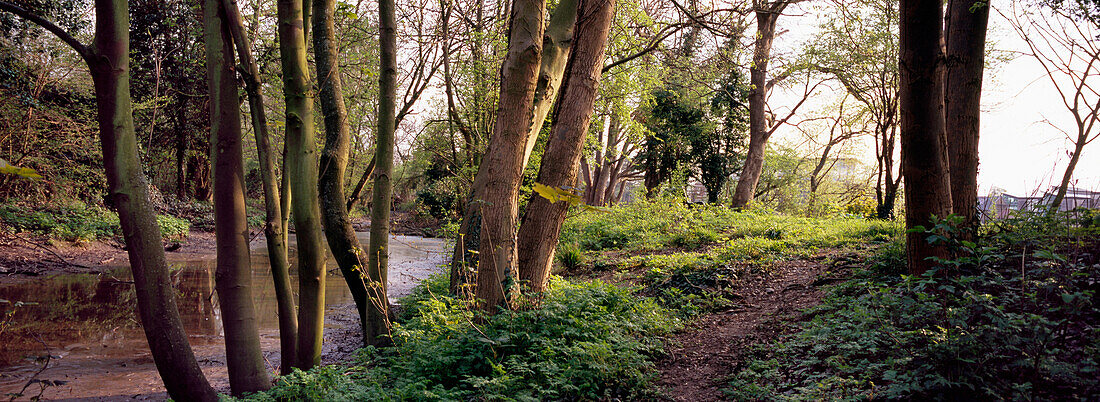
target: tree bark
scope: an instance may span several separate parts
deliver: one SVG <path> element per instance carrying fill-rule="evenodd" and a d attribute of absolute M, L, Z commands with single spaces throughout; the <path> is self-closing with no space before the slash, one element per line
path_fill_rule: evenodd
<path fill-rule="evenodd" d="M 526 166 L 537 142 L 539 134 L 548 115 L 558 95 L 572 44 L 573 34 L 578 9 L 577 0 L 560 0 L 556 6 L 551 16 L 543 38 L 543 45 L 537 84 L 533 104 L 533 116 L 527 137 L 522 165 Z"/>
<path fill-rule="evenodd" d="M 968 239 L 973 238 L 980 223 L 977 202 L 977 183 L 980 110 L 986 36 L 989 13 L 989 3 L 976 7 L 974 0 L 949 0 L 945 35 L 947 54 L 945 79 L 944 83 L 946 126 L 951 183 L 952 211 L 964 218 L 960 234 Z"/>
<path fill-rule="evenodd" d="M 512 5 L 508 50 L 502 65 L 499 101 L 496 119 L 479 175 L 484 177 L 481 197 L 468 206 L 481 214 L 476 296 L 481 309 L 492 314 L 500 307 L 508 308 L 512 297 L 518 292 L 516 254 L 517 198 L 522 173 L 525 144 L 532 120 L 532 110 L 542 49 L 543 23 L 545 2 L 540 0 L 515 0 Z"/>
<path fill-rule="evenodd" d="M 750 81 L 752 88 L 749 94 L 749 130 L 750 138 L 745 162 L 731 201 L 731 206 L 735 208 L 744 208 L 753 200 L 755 192 L 763 167 L 766 144 L 771 133 L 766 120 L 767 82 L 767 70 L 778 17 L 789 3 L 789 1 L 779 1 L 756 6 L 757 30 L 752 63 L 750 70 Z"/>
<path fill-rule="evenodd" d="M 531 116 L 523 144 L 524 149 L 520 163 L 521 169 L 526 166 L 537 140 L 538 133 L 557 96 L 565 66 L 569 54 L 577 12 L 576 0 L 560 1 L 554 12 L 541 42 L 550 48 L 544 46 L 537 61 L 538 75 L 530 110 Z M 483 192 L 488 177 L 484 164 L 475 156 L 473 163 L 478 164 L 478 172 L 475 177 L 463 216 L 451 263 L 450 276 L 450 289 L 453 294 L 461 294 L 468 283 L 472 268 L 478 266 L 479 256 L 476 251 L 480 248 Z M 448 80 L 447 88 L 449 109 L 454 118 L 453 98 Z M 460 130 L 466 139 L 468 153 L 473 139 L 468 130 L 463 130 L 460 124 Z"/>
<path fill-rule="evenodd" d="M 293 205 L 293 216 L 297 239 L 298 270 L 299 276 L 299 309 L 298 314 L 299 328 L 295 367 L 305 370 L 319 364 L 323 336 L 325 284 L 325 250 L 321 242 L 320 213 L 318 202 L 318 167 L 314 127 L 312 99 L 309 95 L 310 83 L 306 54 L 303 12 L 303 0 L 279 0 L 277 4 L 279 45 L 283 76 L 286 113 L 286 162 Z"/>
<path fill-rule="evenodd" d="M 252 54 L 249 38 L 245 35 L 243 23 L 236 0 L 226 0 L 222 3 L 225 8 L 227 21 L 236 45 L 238 57 L 245 70 L 241 72 L 245 85 L 256 143 L 264 194 L 265 220 L 264 230 L 275 293 L 279 323 L 280 341 L 280 372 L 284 375 L 289 374 L 294 362 L 297 339 L 297 323 L 293 293 L 290 277 L 287 244 L 286 224 L 282 219 L 281 195 L 276 175 L 274 151 L 269 130 L 257 61 Z"/>
<path fill-rule="evenodd" d="M 365 265 L 360 256 L 363 251 L 351 224 L 344 196 L 344 178 L 349 154 L 350 140 L 347 110 L 344 101 L 336 45 L 334 21 L 335 0 L 313 0 L 313 40 L 316 70 L 318 77 L 319 97 L 325 128 L 325 144 L 320 157 L 320 167 L 319 190 L 324 231 L 330 249 L 348 286 L 358 312 L 365 345 L 375 344 L 376 334 L 368 334 L 367 312 L 368 308 L 367 291 L 363 269 Z"/>
<path fill-rule="evenodd" d="M 561 102 L 555 114 L 545 155 L 540 168 L 537 182 L 552 187 L 571 186 L 575 185 L 580 160 L 598 89 L 611 22 L 614 15 L 614 0 L 581 0 L 579 18 L 574 38 L 575 45 L 567 67 L 562 89 Z M 540 292 L 545 290 L 562 224 L 569 206 L 566 202 L 551 203 L 548 199 L 535 194 L 531 198 L 519 231 L 518 250 L 520 280 L 528 285 L 530 292 Z"/>
<path fill-rule="evenodd" d="M 932 216 L 945 217 L 952 211 L 949 169 L 946 148 L 942 77 L 939 71 L 942 60 L 941 45 L 943 13 L 939 1 L 902 0 L 900 4 L 900 58 L 901 150 L 902 168 L 905 181 L 906 213 L 906 226 L 910 229 L 920 225 L 930 229 Z M 909 232 L 906 237 L 909 273 L 920 275 L 936 265 L 929 257 L 947 258 L 945 246 L 928 244 L 922 232 Z"/>
<path fill-rule="evenodd" d="M 264 363 L 251 291 L 251 270 L 249 250 L 249 236 L 245 212 L 245 205 L 242 136 L 234 62 L 233 45 L 225 12 L 221 0 L 204 0 L 203 15 L 211 128 L 211 159 L 213 163 L 213 208 L 217 251 L 215 280 L 224 328 L 227 364 L 232 394 L 236 396 L 268 389 L 271 385 Z"/>
<path fill-rule="evenodd" d="M 153 360 L 169 394 L 174 400 L 215 401 L 219 398 L 200 369 L 189 344 L 175 301 L 175 290 L 171 283 L 161 241 L 161 234 L 151 202 L 141 165 L 132 115 L 129 72 L 129 25 L 128 2 L 124 0 L 96 0 L 94 4 L 96 12 L 95 33 L 91 46 L 85 46 L 45 19 L 11 3 L 0 1 L 0 10 L 8 11 L 48 30 L 74 49 L 89 66 L 96 97 L 97 114 L 110 202 L 117 209 L 134 280 L 138 314 L 152 353 Z"/>
<path fill-rule="evenodd" d="M 379 103 L 375 155 L 375 166 L 371 212 L 371 225 L 367 267 L 369 308 L 364 338 L 370 337 L 371 344 L 389 343 L 390 326 L 389 305 L 387 290 L 390 225 L 393 186 L 392 181 L 396 123 L 396 86 L 397 66 L 395 1 L 391 0 L 378 0 L 380 39 Z"/>

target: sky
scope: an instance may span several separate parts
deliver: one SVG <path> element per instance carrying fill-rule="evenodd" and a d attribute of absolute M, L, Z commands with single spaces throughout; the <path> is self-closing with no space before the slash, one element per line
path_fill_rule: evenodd
<path fill-rule="evenodd" d="M 1057 127 L 1075 133 L 1075 123 L 1041 65 L 1030 55 L 1018 55 L 1009 61 L 999 63 L 986 73 L 983 85 L 981 127 L 979 147 L 979 195 L 984 195 L 994 188 L 1001 188 L 1014 195 L 1029 195 L 1038 189 L 1040 193 L 1061 180 L 1073 145 Z M 1026 42 L 1019 38 L 1003 16 L 991 12 L 988 40 L 997 51 L 1012 53 L 1028 51 Z M 1078 187 L 1100 190 L 1100 141 L 1096 141 L 1085 147 L 1073 177 Z M 814 18 L 792 16 L 787 21 L 798 21 L 805 26 L 789 28 L 795 34 L 786 40 L 789 46 L 797 46 L 802 32 L 811 33 L 815 25 Z M 778 130 L 776 137 L 778 141 L 793 145 L 801 142 L 801 135 L 790 130 Z M 873 142 L 864 141 L 862 152 L 866 162 L 873 163 Z M 785 102 L 788 96 L 772 96 L 779 103 Z M 1012 9 L 1006 8 L 1001 11 L 1009 14 Z"/>

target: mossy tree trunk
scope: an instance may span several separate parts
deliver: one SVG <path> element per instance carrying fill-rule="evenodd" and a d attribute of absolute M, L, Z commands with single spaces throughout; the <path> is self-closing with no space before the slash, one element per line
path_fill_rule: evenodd
<path fill-rule="evenodd" d="M 294 225 L 296 230 L 299 280 L 298 340 L 295 368 L 308 369 L 319 364 L 323 337 L 325 298 L 325 250 L 321 240 L 320 211 L 318 204 L 318 161 L 316 151 L 312 97 L 309 93 L 311 85 L 306 57 L 305 26 L 302 0 L 279 0 L 277 4 L 279 45 L 283 77 L 286 114 L 286 173 L 291 191 Z"/>
<path fill-rule="evenodd" d="M 368 334 L 368 312 L 369 306 L 364 261 L 361 257 L 362 249 L 350 221 L 344 195 L 344 179 L 348 158 L 350 140 L 347 111 L 343 97 L 334 24 L 335 0 L 313 0 L 313 39 L 316 69 L 318 76 L 319 97 L 325 129 L 325 145 L 320 157 L 319 189 L 324 232 L 333 255 L 348 286 L 357 309 L 363 334 L 364 345 L 374 344 L 378 334 Z"/>

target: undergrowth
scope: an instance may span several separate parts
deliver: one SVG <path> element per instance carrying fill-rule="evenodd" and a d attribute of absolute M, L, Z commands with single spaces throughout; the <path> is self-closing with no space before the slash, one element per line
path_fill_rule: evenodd
<path fill-rule="evenodd" d="M 121 228 L 117 214 L 102 207 L 78 202 L 32 207 L 21 203 L 6 202 L 0 204 L 0 223 L 17 232 L 29 232 L 59 240 L 78 242 L 91 241 L 121 236 Z M 167 215 L 157 215 L 157 220 L 165 240 L 177 240 L 186 238 L 191 224 L 186 220 Z"/>
<path fill-rule="evenodd" d="M 734 400 L 864 400 L 871 399 L 1038 400 L 1054 399 L 1097 400 L 1100 396 L 1100 308 L 1094 301 L 1100 279 L 1100 265 L 1088 250 L 1097 248 L 1097 230 L 1068 219 L 1038 214 L 992 224 L 978 242 L 954 241 L 954 223 L 948 219 L 927 231 L 930 241 L 945 243 L 959 258 L 939 261 L 940 268 L 921 276 L 903 275 L 905 263 L 901 242 L 885 248 L 862 275 L 836 287 L 820 306 L 807 313 L 814 318 L 800 325 L 797 332 L 757 348 L 732 379 L 728 393 Z"/>
<path fill-rule="evenodd" d="M 634 295 L 632 291 L 602 282 L 571 282 L 555 279 L 537 307 L 516 311 L 503 311 L 490 317 L 483 317 L 467 304 L 446 295 L 446 277 L 437 276 L 428 280 L 401 303 L 407 307 L 400 322 L 393 327 L 394 348 L 362 349 L 357 365 L 349 368 L 329 366 L 281 377 L 273 390 L 248 398 L 254 400 L 501 400 L 537 401 L 542 400 L 632 400 L 653 398 L 655 373 L 651 359 L 663 349 L 659 336 L 679 328 L 680 322 L 652 300 Z"/>

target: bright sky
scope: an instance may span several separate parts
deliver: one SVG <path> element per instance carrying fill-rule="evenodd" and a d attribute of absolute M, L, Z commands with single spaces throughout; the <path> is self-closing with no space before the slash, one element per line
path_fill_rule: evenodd
<path fill-rule="evenodd" d="M 983 86 L 983 99 L 979 156 L 979 195 L 985 195 L 992 187 L 1000 187 L 1015 195 L 1027 195 L 1039 188 L 1040 193 L 1051 185 L 1060 182 L 1069 158 L 1068 152 L 1074 145 L 1052 124 L 1075 134 L 1075 126 L 1072 115 L 1068 112 L 1040 64 L 1031 56 L 1021 55 L 987 72 Z M 1100 140 L 1087 145 L 1074 174 L 1075 186 L 1100 190 Z M 995 12 L 991 15 L 988 39 L 1000 51 L 1023 52 L 1028 50 L 1025 42 L 1019 38 L 1005 19 Z M 784 27 L 796 33 L 786 40 L 788 47 L 801 40 L 799 33 L 812 30 L 814 17 L 809 15 L 805 17 L 791 15 L 786 21 L 790 24 L 798 20 L 805 27 Z M 782 129 L 776 136 L 779 141 L 794 145 L 801 142 L 801 135 Z M 777 94 L 773 99 L 773 107 L 782 108 L 788 96 Z M 873 143 L 866 141 L 865 160 L 873 163 Z M 815 105 L 807 104 L 802 112 L 809 112 Z M 777 48 L 781 46 L 782 39 L 777 39 Z"/>

